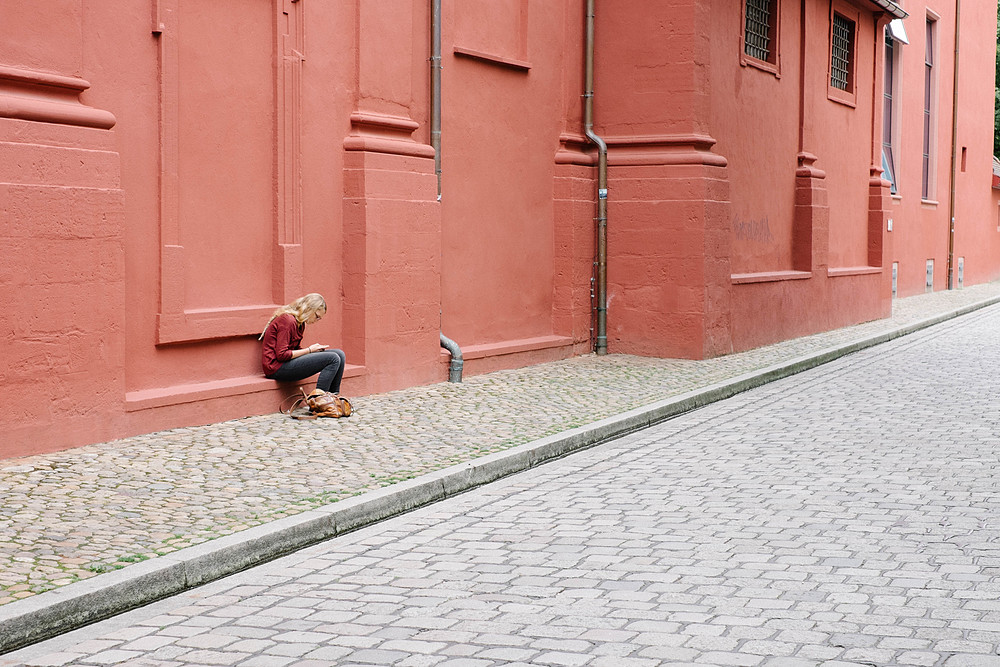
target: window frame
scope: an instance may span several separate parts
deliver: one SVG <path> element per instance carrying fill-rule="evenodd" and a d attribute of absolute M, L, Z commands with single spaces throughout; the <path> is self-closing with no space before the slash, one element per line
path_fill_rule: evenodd
<path fill-rule="evenodd" d="M 827 53 L 828 60 L 827 85 L 829 99 L 853 108 L 857 106 L 857 72 L 858 50 L 858 31 L 861 23 L 859 10 L 843 2 L 835 1 L 831 3 L 829 18 L 828 48 Z M 852 32 L 848 55 L 847 90 L 836 87 L 833 83 L 834 27 L 837 15 L 852 24 Z"/>
<path fill-rule="evenodd" d="M 747 7 L 750 0 L 744 0 L 741 4 L 741 25 L 742 35 L 740 53 L 740 64 L 745 67 L 750 66 L 771 73 L 777 78 L 781 77 L 780 35 L 781 13 L 781 0 L 767 0 L 770 6 L 770 19 L 768 40 L 770 48 L 770 57 L 765 61 L 747 53 Z"/>
<path fill-rule="evenodd" d="M 899 76 L 901 69 L 900 59 L 902 42 L 892 36 L 889 26 L 887 25 L 884 32 L 884 64 L 882 149 L 883 153 L 883 178 L 891 183 L 890 193 L 895 196 L 899 196 L 899 175 L 898 170 L 899 158 L 900 86 Z"/>
<path fill-rule="evenodd" d="M 925 18 L 924 35 L 925 40 L 924 67 L 924 101 L 921 121 L 922 135 L 921 190 L 921 201 L 935 204 L 937 163 L 938 79 L 939 75 L 938 60 L 940 40 L 938 27 L 940 16 L 928 10 Z"/>

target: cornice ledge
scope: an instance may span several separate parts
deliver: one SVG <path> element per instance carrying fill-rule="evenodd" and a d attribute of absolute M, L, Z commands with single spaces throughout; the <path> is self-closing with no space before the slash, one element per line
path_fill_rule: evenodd
<path fill-rule="evenodd" d="M 678 134 L 674 135 L 640 135 L 602 136 L 608 146 L 608 154 L 609 164 L 618 165 L 699 165 L 721 167 L 726 167 L 729 161 L 723 156 L 711 151 L 717 141 L 710 136 L 701 134 Z"/>
<path fill-rule="evenodd" d="M 814 163 L 818 160 L 817 156 L 804 151 L 797 154 L 797 158 L 798 166 L 795 172 L 796 177 L 800 177 L 818 179 L 826 179 L 826 172 L 815 167 Z"/>
<path fill-rule="evenodd" d="M 426 158 L 433 158 L 436 152 L 432 146 L 415 141 L 411 135 L 420 125 L 410 118 L 370 112 L 355 111 L 350 115 L 351 132 L 344 140 L 344 148 L 348 151 L 360 151 Z"/>
<path fill-rule="evenodd" d="M 892 184 L 889 180 L 884 177 L 882 166 L 874 164 L 870 166 L 869 172 L 870 170 L 869 184 L 870 188 L 884 188 L 888 189 L 891 188 Z"/>
<path fill-rule="evenodd" d="M 0 65 L 0 117 L 4 118 L 105 129 L 109 129 L 116 124 L 116 118 L 111 112 L 87 106 L 80 101 L 79 97 L 82 92 L 90 88 L 90 83 L 79 78 Z"/>
<path fill-rule="evenodd" d="M 562 133 L 559 138 L 559 147 L 555 155 L 555 163 L 585 166 L 593 166 L 597 164 L 596 146 L 587 139 L 584 135 L 567 133 Z"/>

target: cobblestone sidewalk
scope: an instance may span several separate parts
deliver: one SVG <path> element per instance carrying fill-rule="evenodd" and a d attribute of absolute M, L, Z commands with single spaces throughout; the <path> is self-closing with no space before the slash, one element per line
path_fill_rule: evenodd
<path fill-rule="evenodd" d="M 788 360 L 902 328 L 955 311 L 1000 300 L 1000 282 L 896 300 L 892 318 L 812 336 L 711 360 L 697 361 L 653 359 L 621 355 L 589 356 L 465 379 L 460 385 L 447 383 L 358 398 L 355 415 L 347 420 L 294 421 L 277 413 L 200 427 L 177 429 L 46 455 L 0 461 L 0 606 L 24 598 L 387 485 L 586 424 Z"/>

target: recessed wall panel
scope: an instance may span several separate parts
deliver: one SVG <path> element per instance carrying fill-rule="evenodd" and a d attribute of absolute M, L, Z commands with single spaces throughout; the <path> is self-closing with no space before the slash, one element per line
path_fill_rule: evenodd
<path fill-rule="evenodd" d="M 185 306 L 186 310 L 271 302 L 271 268 L 275 210 L 275 107 L 272 0 L 184 0 L 179 5 L 177 101 L 178 145 L 177 183 L 179 240 L 185 251 Z"/>

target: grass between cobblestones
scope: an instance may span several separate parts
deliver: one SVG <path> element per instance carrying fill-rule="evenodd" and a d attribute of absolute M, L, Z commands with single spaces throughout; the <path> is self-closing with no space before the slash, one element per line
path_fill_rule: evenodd
<path fill-rule="evenodd" d="M 587 356 L 465 379 L 461 384 L 446 383 L 355 399 L 357 413 L 347 420 L 294 421 L 276 413 L 201 427 L 182 428 L 45 455 L 0 461 L 0 605 L 34 595 L 231 534 L 555 434 L 784 361 L 854 341 L 1000 295 L 1000 282 L 897 301 L 892 318 L 705 361 L 640 358 L 622 355 Z"/>

